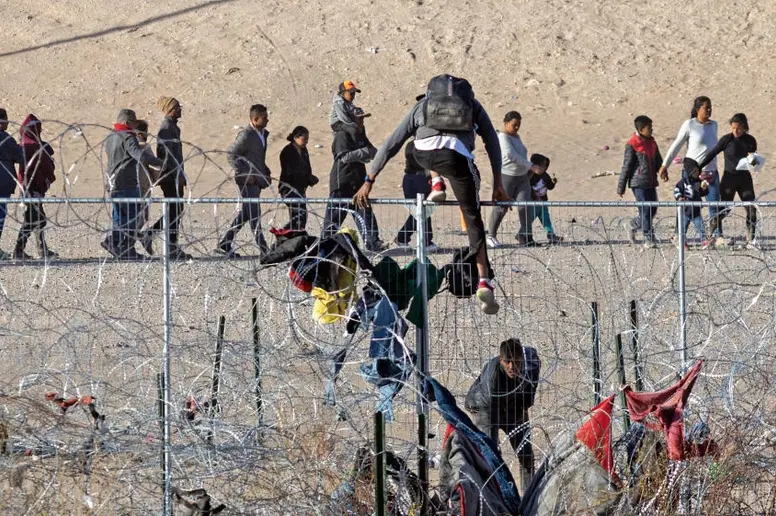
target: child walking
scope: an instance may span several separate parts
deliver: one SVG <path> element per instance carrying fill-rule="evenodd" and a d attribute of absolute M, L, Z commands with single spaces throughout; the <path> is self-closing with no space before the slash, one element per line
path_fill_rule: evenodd
<path fill-rule="evenodd" d="M 636 201 L 643 202 L 657 202 L 658 171 L 662 160 L 658 146 L 653 137 L 653 128 L 652 121 L 647 115 L 640 115 L 633 120 L 636 131 L 626 144 L 623 165 L 620 175 L 617 190 L 617 194 L 622 197 L 627 186 L 632 189 Z M 637 231 L 642 230 L 644 237 L 644 247 L 649 248 L 656 247 L 653 225 L 653 220 L 657 211 L 657 206 L 638 206 L 638 215 L 631 220 L 629 236 L 630 243 L 635 243 L 635 236 Z"/>
<path fill-rule="evenodd" d="M 701 178 L 701 170 L 697 162 L 690 158 L 685 157 L 683 164 L 683 178 L 675 185 L 674 192 L 674 196 L 677 201 L 687 201 L 700 202 L 708 193 L 709 184 L 707 180 Z M 688 227 L 691 223 L 695 226 L 696 231 L 702 242 L 702 248 L 707 249 L 711 242 L 706 238 L 706 234 L 700 206 L 691 206 L 684 209 L 684 224 L 680 226 L 677 222 L 677 227 L 686 236 Z M 685 248 L 689 247 L 688 246 L 685 239 Z"/>
<path fill-rule="evenodd" d="M 538 166 L 540 169 L 533 172 L 530 178 L 530 182 L 532 190 L 532 199 L 536 201 L 548 201 L 547 191 L 554 189 L 558 179 L 547 174 L 550 163 L 550 159 L 540 154 L 532 154 L 530 158 L 531 163 Z M 562 244 L 563 238 L 555 234 L 550 216 L 549 207 L 545 206 L 533 206 L 530 211 L 529 224 L 532 224 L 535 219 L 539 219 L 543 226 L 546 232 L 547 238 L 549 244 Z"/>

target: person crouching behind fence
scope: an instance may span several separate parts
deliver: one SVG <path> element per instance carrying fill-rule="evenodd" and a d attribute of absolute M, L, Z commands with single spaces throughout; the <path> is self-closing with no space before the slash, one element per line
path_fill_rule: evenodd
<path fill-rule="evenodd" d="M 531 163 L 538 166 L 540 170 L 536 170 L 533 166 L 531 169 L 530 183 L 532 191 L 532 200 L 537 201 L 548 201 L 547 191 L 554 189 L 558 179 L 549 175 L 548 171 L 550 164 L 550 159 L 540 154 L 532 154 L 530 158 Z M 552 223 L 548 206 L 532 206 L 529 211 L 529 224 L 532 224 L 535 219 L 539 219 L 545 230 L 547 238 L 549 244 L 559 244 L 563 242 L 563 238 L 556 235 Z"/>
<path fill-rule="evenodd" d="M 534 456 L 531 441 L 530 421 L 528 410 L 533 406 L 540 373 L 541 363 L 535 348 L 523 346 L 518 338 L 510 338 L 500 343 L 499 356 L 490 359 L 478 377 L 469 389 L 465 399 L 465 408 L 472 414 L 474 422 L 479 429 L 493 438 L 494 442 L 499 443 L 498 433 L 501 429 L 507 434 L 511 446 L 516 453 L 520 464 L 520 494 L 524 496 L 534 472 Z"/>
<path fill-rule="evenodd" d="M 107 185 L 112 199 L 139 199 L 141 195 L 138 175 L 141 165 L 161 169 L 163 162 L 152 155 L 144 153 L 140 146 L 135 132 L 138 122 L 135 112 L 129 109 L 121 109 L 112 130 L 105 140 L 104 145 L 107 156 Z M 116 258 L 122 260 L 131 260 L 142 259 L 143 255 L 136 252 L 134 247 L 137 236 L 138 213 L 140 209 L 140 202 L 113 202 L 113 230 L 101 244 L 103 248 Z"/>
<path fill-rule="evenodd" d="M 690 158 L 684 158 L 683 165 L 683 178 L 675 185 L 674 192 L 674 196 L 677 201 L 683 201 L 700 202 L 704 196 L 708 195 L 708 189 L 709 185 L 708 180 L 701 177 L 702 173 L 698 163 L 694 160 Z M 680 228 L 677 220 L 677 230 L 682 231 L 686 238 L 687 230 L 690 224 L 694 224 L 696 231 L 702 242 L 702 248 L 707 249 L 711 242 L 706 238 L 706 234 L 700 206 L 689 206 L 684 209 L 684 223 Z M 678 239 L 674 236 L 674 241 L 678 243 Z M 685 247 L 688 247 L 685 239 Z"/>
<path fill-rule="evenodd" d="M 20 129 L 21 143 L 24 159 L 18 168 L 18 180 L 23 190 L 23 195 L 29 199 L 42 199 L 55 179 L 55 163 L 53 157 L 54 153 L 50 145 L 41 138 L 42 124 L 33 114 L 29 114 L 24 120 Z M 24 220 L 19 232 L 14 253 L 14 260 L 29 260 L 33 258 L 25 252 L 25 247 L 30 236 L 34 231 L 38 232 L 38 246 L 41 257 L 46 260 L 58 258 L 57 253 L 49 249 L 44 234 L 44 229 L 47 223 L 44 203 L 25 203 Z"/>
<path fill-rule="evenodd" d="M 657 202 L 658 171 L 662 160 L 658 146 L 652 135 L 653 131 L 652 120 L 643 114 L 633 120 L 636 131 L 626 144 L 623 166 L 620 175 L 617 189 L 617 193 L 622 199 L 627 185 L 632 189 L 636 201 L 643 202 Z M 644 247 L 653 249 L 656 245 L 653 226 L 653 220 L 657 211 L 657 206 L 638 206 L 638 215 L 631 220 L 629 236 L 630 243 L 635 243 L 635 235 L 638 230 L 642 230 L 644 237 Z"/>

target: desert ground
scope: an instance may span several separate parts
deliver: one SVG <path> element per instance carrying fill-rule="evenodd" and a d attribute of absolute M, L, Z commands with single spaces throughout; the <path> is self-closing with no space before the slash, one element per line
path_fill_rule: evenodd
<path fill-rule="evenodd" d="M 616 176 L 591 177 L 619 169 L 636 114 L 652 116 L 660 148 L 666 150 L 697 94 L 711 96 L 722 136 L 730 114 L 745 111 L 765 159 L 771 160 L 774 70 L 769 66 L 776 38 L 769 25 L 776 7 L 749 1 L 710 7 L 708 3 L 539 1 L 347 0 L 341 3 L 228 0 L 123 3 L 10 1 L 2 16 L 0 104 L 15 122 L 35 112 L 57 153 L 58 179 L 50 193 L 58 197 L 102 197 L 104 180 L 100 144 L 120 107 L 130 107 L 158 127 L 157 97 L 172 94 L 184 104 L 183 129 L 192 198 L 235 195 L 223 153 L 246 120 L 249 104 L 263 102 L 270 110 L 269 166 L 276 172 L 286 134 L 298 123 L 310 127 L 313 168 L 323 181 L 309 195 L 326 198 L 331 138 L 327 114 L 337 83 L 350 78 L 363 90 L 355 102 L 373 115 L 366 121 L 370 139 L 379 147 L 433 75 L 446 72 L 467 77 L 496 125 L 506 111 L 516 109 L 524 115 L 521 134 L 530 151 L 549 155 L 559 182 L 550 200 L 615 201 Z M 58 263 L 0 264 L 1 424 L 6 452 L 0 459 L 4 505 L 11 514 L 146 514 L 160 511 L 159 431 L 156 381 L 162 350 L 161 260 L 117 265 L 98 246 L 111 221 L 103 205 L 51 206 L 51 245 L 63 255 Z M 340 514 L 329 497 L 351 467 L 355 448 L 369 440 L 376 392 L 359 377 L 358 365 L 366 360 L 367 334 L 360 333 L 341 378 L 337 408 L 323 406 L 322 393 L 329 357 L 341 338 L 342 326 L 313 323 L 310 300 L 287 283 L 284 267 L 261 269 L 254 256 L 228 263 L 211 253 L 232 213 L 232 205 L 191 205 L 185 214 L 183 241 L 196 260 L 172 265 L 174 483 L 184 488 L 203 487 L 234 514 Z M 621 331 L 629 344 L 628 301 L 638 300 L 639 339 L 647 389 L 665 388 L 680 369 L 678 252 L 667 243 L 652 251 L 626 245 L 624 225 L 633 208 L 554 208 L 554 222 L 568 245 L 524 250 L 511 245 L 492 254 L 503 308 L 497 318 L 482 317 L 474 302 L 439 293 L 430 303 L 430 370 L 460 398 L 502 338 L 517 335 L 538 349 L 543 360 L 542 381 L 532 414 L 537 461 L 543 458 L 553 437 L 573 427 L 592 405 L 590 301 L 600 302 L 604 393 L 617 390 L 613 338 Z M 773 452 L 759 437 L 773 427 L 773 242 L 767 238 L 763 251 L 704 252 L 692 247 L 687 254 L 688 355 L 708 360 L 694 394 L 691 422 L 703 417 L 723 443 L 750 444 L 746 462 L 732 445 L 717 467 L 734 472 L 728 492 L 709 475 L 698 474 L 698 494 L 708 513 L 720 512 L 719 492 L 743 514 L 766 514 L 773 488 Z M 415 385 L 407 385 L 396 401 L 397 421 L 388 426 L 389 447 L 401 456 L 415 462 Z M 201 402 L 209 398 L 218 316 L 227 318 L 219 413 L 187 419 L 183 403 L 192 394 Z M 435 208 L 436 241 L 446 250 L 430 258 L 440 266 L 463 240 L 454 206 Z M 95 433 L 80 405 L 62 415 L 44 396 L 51 392 L 95 396 L 107 423 Z M 264 411 L 261 422 L 255 405 L 250 310 L 252 298 L 258 298 Z M 374 190 L 376 197 L 401 197 L 402 159 L 390 163 Z M 385 240 L 390 240 L 408 213 L 403 207 L 376 207 Z M 22 209 L 12 206 L 0 248 L 12 247 Z M 432 409 L 430 455 L 438 454 L 445 425 Z M 285 207 L 264 206 L 264 227 L 286 223 Z M 765 201 L 776 186 L 767 166 L 755 182 Z M 662 210 L 657 233 L 665 242 L 672 232 L 673 212 Z M 487 159 L 478 143 L 484 197 L 489 196 Z M 761 209 L 763 235 L 775 233 L 771 210 Z M 742 214 L 736 212 L 725 231 L 743 235 Z M 312 204 L 311 229 L 317 232 L 324 209 Z M 515 231 L 514 212 L 503 225 L 505 235 Z M 632 382 L 633 358 L 627 343 L 627 377 Z M 660 187 L 660 199 L 670 199 L 673 182 Z M 390 252 L 402 265 L 410 253 Z M 614 435 L 622 435 L 618 412 Z M 414 350 L 413 329 L 406 342 Z"/>

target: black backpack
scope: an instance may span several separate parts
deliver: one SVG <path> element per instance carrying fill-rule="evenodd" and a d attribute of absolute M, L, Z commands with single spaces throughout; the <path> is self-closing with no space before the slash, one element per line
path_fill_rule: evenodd
<path fill-rule="evenodd" d="M 478 273 L 475 256 L 466 257 L 469 253 L 469 248 L 461 248 L 454 251 L 452 263 L 445 265 L 445 275 L 447 282 L 447 287 L 450 293 L 459 298 L 468 298 L 474 295 L 477 289 L 479 281 Z"/>
<path fill-rule="evenodd" d="M 454 77 L 450 75 L 444 74 L 432 78 L 428 85 L 424 109 L 425 121 L 425 126 L 443 132 L 469 132 L 474 130 L 474 92 L 469 82 L 465 79 Z"/>

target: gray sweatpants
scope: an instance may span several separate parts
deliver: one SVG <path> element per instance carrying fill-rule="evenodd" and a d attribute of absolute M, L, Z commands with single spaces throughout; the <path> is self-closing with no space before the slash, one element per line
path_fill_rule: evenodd
<path fill-rule="evenodd" d="M 531 201 L 530 172 L 520 176 L 502 175 L 502 182 L 507 195 L 514 200 L 519 201 Z M 532 222 L 529 218 L 529 207 L 517 207 L 520 226 L 518 234 L 521 241 L 532 239 Z M 488 227 L 489 235 L 493 237 L 497 236 L 498 229 L 508 210 L 506 207 L 493 207 L 488 220 Z"/>

